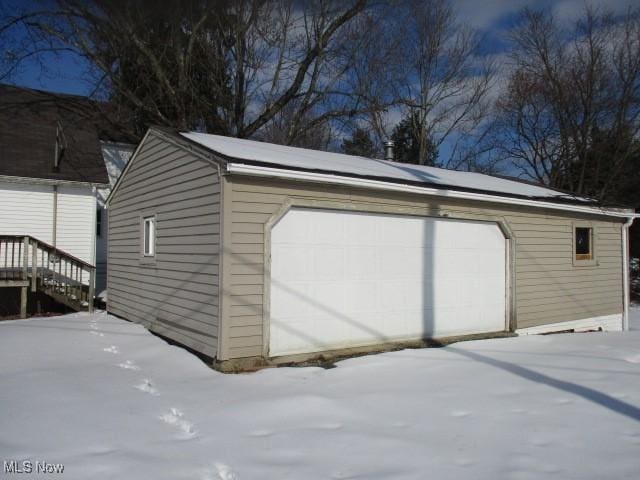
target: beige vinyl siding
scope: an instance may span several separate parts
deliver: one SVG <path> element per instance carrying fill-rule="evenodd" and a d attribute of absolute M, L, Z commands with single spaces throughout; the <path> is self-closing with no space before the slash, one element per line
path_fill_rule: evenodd
<path fill-rule="evenodd" d="M 218 340 L 220 221 L 220 185 L 217 169 L 211 163 L 181 149 L 151 133 L 145 141 L 110 202 L 108 220 L 109 237 L 108 250 L 108 311 L 144 325 L 151 330 L 211 357 L 216 357 Z M 153 259 L 142 257 L 141 218 L 149 215 L 156 215 L 156 253 Z"/>
<path fill-rule="evenodd" d="M 373 192 L 354 188 L 279 180 L 231 176 L 224 191 L 225 197 L 224 231 L 225 253 L 223 277 L 227 286 L 223 302 L 224 332 L 220 359 L 263 355 L 263 323 L 265 252 L 265 224 L 288 203 L 319 207 L 433 216 L 444 215 L 454 218 L 501 220 L 509 227 L 515 240 L 513 293 L 515 297 L 515 319 L 519 328 L 619 313 L 623 310 L 622 294 L 621 222 L 615 219 L 545 210 L 477 202 L 469 202 L 390 192 Z M 590 222 L 594 228 L 597 266 L 573 266 L 573 225 L 575 221 Z"/>

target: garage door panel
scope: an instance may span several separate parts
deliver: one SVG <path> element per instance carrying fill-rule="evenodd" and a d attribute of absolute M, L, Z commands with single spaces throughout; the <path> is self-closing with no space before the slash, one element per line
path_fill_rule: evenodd
<path fill-rule="evenodd" d="M 345 267 L 349 273 L 349 277 L 355 280 L 364 279 L 375 279 L 377 276 L 377 270 L 376 266 L 377 258 L 377 251 L 376 247 L 370 246 L 357 247 L 349 246 L 346 251 Z"/>
<path fill-rule="evenodd" d="M 431 306 L 436 307 L 455 307 L 462 304 L 461 299 L 462 296 L 466 296 L 470 293 L 467 293 L 472 284 L 463 277 L 451 278 L 443 277 L 443 278 L 434 283 L 433 301 L 428 304 Z"/>
<path fill-rule="evenodd" d="M 306 239 L 308 244 L 316 244 L 323 245 L 327 244 L 334 245 L 345 245 L 345 218 L 337 218 L 330 216 L 320 216 L 315 218 L 311 224 L 310 233 L 311 235 Z"/>
<path fill-rule="evenodd" d="M 345 248 L 336 247 L 331 244 L 325 245 L 314 245 L 309 247 L 307 252 L 313 259 L 314 278 L 320 281 L 339 281 L 344 278 L 345 254 Z"/>
<path fill-rule="evenodd" d="M 497 225 L 489 223 L 460 221 L 418 217 L 318 210 L 292 209 L 272 229 L 271 284 L 270 354 L 274 356 L 377 343 L 387 341 L 503 330 L 505 326 L 505 239 Z"/>
<path fill-rule="evenodd" d="M 358 247 L 365 246 L 371 246 L 375 244 L 375 240 L 378 235 L 378 226 L 375 218 L 371 218 L 364 215 L 360 215 L 351 218 L 344 223 L 345 245 Z"/>
<path fill-rule="evenodd" d="M 271 295 L 272 305 L 280 305 L 277 315 L 282 318 L 303 318 L 309 315 L 309 302 L 300 301 L 301 298 L 309 298 L 309 283 L 289 282 L 286 285 L 280 284 L 272 286 Z"/>
<path fill-rule="evenodd" d="M 377 311 L 377 295 L 376 282 L 368 281 L 354 281 L 345 285 L 345 292 L 346 300 L 345 311 L 350 314 L 359 313 L 372 313 Z"/>
<path fill-rule="evenodd" d="M 338 318 L 345 313 L 346 305 L 346 295 L 344 282 L 319 282 L 310 285 L 308 298 L 299 298 L 299 301 L 303 303 L 307 302 L 309 306 L 308 310 L 310 315 L 314 317 L 323 317 L 327 315 L 334 316 Z"/>
<path fill-rule="evenodd" d="M 271 274 L 272 282 L 284 282 L 299 281 L 307 279 L 312 267 L 312 262 L 313 258 L 309 254 L 308 248 L 294 244 L 276 244 L 272 246 L 272 258 L 282 258 L 286 257 L 289 260 L 285 262 L 272 262 L 271 267 Z"/>

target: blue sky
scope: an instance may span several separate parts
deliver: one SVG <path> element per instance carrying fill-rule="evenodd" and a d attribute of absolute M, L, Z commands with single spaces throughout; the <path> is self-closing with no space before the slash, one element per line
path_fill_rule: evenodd
<path fill-rule="evenodd" d="M 585 8 L 585 0 L 453 0 L 453 5 L 460 20 L 477 29 L 485 35 L 484 53 L 498 55 L 504 51 L 505 45 L 503 38 L 504 33 L 515 24 L 519 10 L 524 7 L 549 8 L 560 18 L 569 20 L 579 15 Z M 70 53 L 55 55 L 50 55 L 43 59 L 48 71 L 44 72 L 36 62 L 26 64 L 19 73 L 10 82 L 27 87 L 66 93 L 85 95 L 91 93 L 91 82 L 87 80 L 88 65 L 79 58 Z M 589 2 L 593 5 L 620 13 L 638 2 L 633 0 L 601 0 Z"/>

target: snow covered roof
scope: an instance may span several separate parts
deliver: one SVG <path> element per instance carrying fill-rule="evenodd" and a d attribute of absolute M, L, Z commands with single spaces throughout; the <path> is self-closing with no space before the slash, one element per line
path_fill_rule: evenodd
<path fill-rule="evenodd" d="M 434 186 L 443 189 L 480 192 L 552 201 L 568 201 L 574 203 L 592 203 L 589 199 L 576 197 L 563 192 L 521 181 L 508 179 L 484 174 L 402 163 L 342 154 L 312 150 L 202 133 L 188 132 L 180 135 L 234 162 L 254 164 L 276 168 L 329 173 L 346 176 L 381 180 L 416 185 Z"/>

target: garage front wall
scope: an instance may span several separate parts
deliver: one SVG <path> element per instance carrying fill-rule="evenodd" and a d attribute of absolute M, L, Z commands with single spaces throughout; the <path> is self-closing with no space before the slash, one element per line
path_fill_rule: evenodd
<path fill-rule="evenodd" d="M 269 286 L 265 285 L 269 232 L 272 224 L 292 206 L 301 207 L 454 218 L 497 222 L 510 238 L 511 262 L 508 275 L 511 279 L 510 318 L 515 329 L 623 313 L 622 262 L 622 225 L 619 220 L 567 212 L 446 199 L 428 196 L 377 191 L 373 192 L 362 189 L 273 179 L 232 176 L 223 176 L 222 275 L 223 289 L 220 360 L 263 355 L 266 336 L 265 311 L 268 305 Z M 576 222 L 594 227 L 595 265 L 575 266 L 573 260 L 573 231 Z"/>

